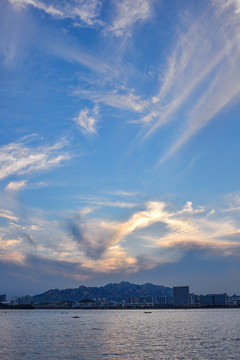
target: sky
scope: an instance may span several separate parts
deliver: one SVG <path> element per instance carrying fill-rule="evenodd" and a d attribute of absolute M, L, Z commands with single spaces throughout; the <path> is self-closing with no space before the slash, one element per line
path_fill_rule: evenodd
<path fill-rule="evenodd" d="M 2 0 L 0 6 L 0 292 L 9 296 L 34 295 L 53 288 L 71 288 L 81 286 L 101 286 L 111 282 L 128 281 L 139 284 L 147 282 L 167 286 L 189 285 L 191 291 L 197 294 L 217 293 L 240 294 L 240 137 L 240 0 Z"/>

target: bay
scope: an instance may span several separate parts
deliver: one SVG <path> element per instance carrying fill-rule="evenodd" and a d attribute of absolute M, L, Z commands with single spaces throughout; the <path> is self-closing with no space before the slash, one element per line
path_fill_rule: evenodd
<path fill-rule="evenodd" d="M 151 313 L 146 313 L 142 310 L 0 310 L 0 360 L 37 360 L 60 359 L 64 360 L 137 359 L 155 360 L 160 359 L 240 359 L 240 309 L 202 309 L 180 310 L 151 310 Z"/>

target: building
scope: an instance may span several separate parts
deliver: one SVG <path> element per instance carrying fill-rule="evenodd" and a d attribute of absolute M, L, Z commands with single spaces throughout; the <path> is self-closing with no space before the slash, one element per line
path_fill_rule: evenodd
<path fill-rule="evenodd" d="M 33 303 L 33 300 L 31 296 L 27 295 L 26 296 L 18 297 L 16 296 L 12 299 L 11 304 L 14 305 L 29 305 Z"/>
<path fill-rule="evenodd" d="M 174 303 L 175 306 L 185 306 L 189 305 L 189 286 L 175 286 L 177 287 L 173 287 L 173 291 Z"/>
<path fill-rule="evenodd" d="M 72 308 L 93 308 L 100 307 L 100 304 L 102 303 L 89 299 L 84 299 L 82 300 L 81 300 L 77 302 L 73 302 L 72 304 Z"/>
<path fill-rule="evenodd" d="M 240 306 L 240 296 L 233 294 L 235 295 L 230 296 L 228 299 L 228 306 L 231 306 L 236 307 Z"/>
<path fill-rule="evenodd" d="M 168 303 L 168 297 L 167 295 L 163 295 L 161 296 L 157 296 L 156 300 L 157 304 L 162 305 L 167 305 Z"/>
<path fill-rule="evenodd" d="M 0 303 L 6 302 L 6 295 L 4 294 L 5 295 L 0 295 Z"/>
<path fill-rule="evenodd" d="M 190 305 L 197 306 L 199 306 L 199 296 L 194 294 L 195 293 L 191 293 L 189 296 L 189 299 Z"/>
<path fill-rule="evenodd" d="M 145 302 L 145 296 L 140 296 L 139 299 L 139 304 L 145 304 L 146 300 Z"/>
<path fill-rule="evenodd" d="M 161 295 L 156 297 L 156 304 L 159 306 L 165 306 L 172 305 L 174 304 L 173 297 L 172 295 Z"/>
<path fill-rule="evenodd" d="M 146 305 L 151 306 L 153 305 L 153 296 L 151 295 L 147 295 L 146 298 Z"/>
<path fill-rule="evenodd" d="M 222 294 L 214 294 L 200 295 L 200 305 L 211 306 L 226 306 L 228 302 L 228 298 L 226 293 Z"/>
<path fill-rule="evenodd" d="M 228 304 L 226 304 L 230 307 L 236 307 L 240 306 L 240 301 L 232 298 L 233 297 L 229 297 L 228 300 Z"/>

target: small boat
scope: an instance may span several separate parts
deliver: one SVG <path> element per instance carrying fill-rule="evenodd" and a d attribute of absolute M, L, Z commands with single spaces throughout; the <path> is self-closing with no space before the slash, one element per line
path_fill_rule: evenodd
<path fill-rule="evenodd" d="M 152 312 L 150 311 L 146 311 L 143 313 L 147 314 L 151 314 Z"/>
<path fill-rule="evenodd" d="M 79 318 L 79 316 L 74 316 L 71 318 Z"/>

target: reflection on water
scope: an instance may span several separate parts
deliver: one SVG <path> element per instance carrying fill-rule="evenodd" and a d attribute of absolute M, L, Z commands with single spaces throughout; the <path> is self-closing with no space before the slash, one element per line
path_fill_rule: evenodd
<path fill-rule="evenodd" d="M 76 359 L 80 360 L 117 359 L 144 359 L 148 360 L 165 359 L 240 359 L 240 309 L 225 309 L 195 310 L 153 310 L 150 315 L 141 310 L 75 310 L 71 311 L 45 310 L 0 310 L 1 333 L 0 338 L 0 360 L 40 360 L 57 359 L 71 360 Z"/>

